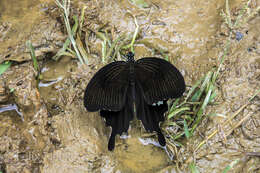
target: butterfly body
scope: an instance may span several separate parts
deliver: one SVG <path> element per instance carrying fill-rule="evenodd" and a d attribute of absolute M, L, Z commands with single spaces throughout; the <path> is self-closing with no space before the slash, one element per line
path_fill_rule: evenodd
<path fill-rule="evenodd" d="M 137 118 L 142 121 L 145 129 L 150 132 L 157 132 L 159 142 L 163 147 L 165 144 L 165 140 L 159 126 L 159 123 L 164 120 L 164 114 L 168 109 L 166 101 L 171 98 L 176 98 L 181 96 L 185 90 L 185 83 L 182 75 L 172 64 L 162 59 L 153 57 L 143 58 L 136 61 L 135 62 L 133 53 L 128 53 L 128 61 L 119 61 L 108 64 L 99 70 L 90 81 L 85 91 L 84 100 L 84 105 L 88 111 L 100 111 L 100 115 L 105 118 L 107 125 L 112 127 L 111 135 L 108 144 L 108 149 L 113 151 L 115 144 L 115 137 L 118 133 L 120 135 L 128 130 L 130 122 L 136 113 Z M 162 101 L 161 105 L 153 104 Z"/>

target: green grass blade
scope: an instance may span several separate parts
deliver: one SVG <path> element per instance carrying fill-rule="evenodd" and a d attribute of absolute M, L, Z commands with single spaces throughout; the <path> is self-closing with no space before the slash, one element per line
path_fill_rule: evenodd
<path fill-rule="evenodd" d="M 257 96 L 260 92 L 260 89 L 258 90 L 257 90 L 255 94 L 248 100 L 251 101 L 255 98 L 256 94 Z"/>
<path fill-rule="evenodd" d="M 208 91 L 203 103 L 201 107 L 201 108 L 203 111 L 203 113 L 205 109 L 209 102 L 211 95 L 212 91 L 214 88 L 213 84 L 211 84 L 209 88 L 209 91 Z"/>
<path fill-rule="evenodd" d="M 75 58 L 76 56 L 75 52 L 71 51 L 73 52 L 69 52 L 67 51 L 65 52 L 66 51 L 62 52 L 61 51 L 60 56 L 66 56 L 70 57 Z"/>
<path fill-rule="evenodd" d="M 218 113 L 213 113 L 206 115 L 210 117 L 211 116 L 216 116 L 221 117 L 226 119 L 228 117 L 226 115 Z"/>
<path fill-rule="evenodd" d="M 102 44 L 102 63 L 105 63 L 106 61 L 105 59 L 106 55 L 106 51 L 107 50 L 106 46 L 107 48 L 106 44 L 107 46 L 106 42 L 107 43 L 105 39 L 101 44 Z"/>
<path fill-rule="evenodd" d="M 212 85 L 214 84 L 210 85 L 209 90 L 203 102 L 203 103 L 199 109 L 199 111 L 198 111 L 196 119 L 191 131 L 193 133 L 195 129 L 201 120 L 206 107 L 208 105 L 209 101 L 212 91 L 212 90 L 214 86 Z"/>
<path fill-rule="evenodd" d="M 176 107 L 179 102 L 180 99 L 179 98 L 175 100 L 171 107 L 169 112 L 172 112 Z"/>
<path fill-rule="evenodd" d="M 178 126 L 179 127 L 175 122 L 171 121 L 167 121 L 165 124 L 165 125 L 170 126 Z"/>
<path fill-rule="evenodd" d="M 77 31 L 79 25 L 78 21 L 78 17 L 77 16 L 73 16 L 74 24 L 72 28 L 72 35 L 75 36 L 76 35 L 76 31 Z"/>
<path fill-rule="evenodd" d="M 134 44 L 138 34 L 139 29 L 139 25 L 138 25 L 136 17 L 134 16 L 130 13 L 134 19 L 135 25 L 136 25 L 136 29 L 135 30 L 132 38 L 131 43 L 123 47 L 123 49 L 127 49 L 130 48 L 131 52 L 134 52 Z"/>
<path fill-rule="evenodd" d="M 226 166 L 222 173 L 226 173 L 234 167 L 239 161 L 239 159 L 233 161 L 227 166 Z"/>
<path fill-rule="evenodd" d="M 105 34 L 99 31 L 95 32 L 97 31 L 91 31 L 93 32 L 97 35 L 96 36 L 104 41 L 107 41 L 108 39 Z"/>
<path fill-rule="evenodd" d="M 81 42 L 79 34 L 77 34 L 76 43 L 80 53 L 81 53 L 82 56 L 85 64 L 88 64 L 88 56 L 86 50 L 85 50 L 82 42 Z"/>
<path fill-rule="evenodd" d="M 184 132 L 187 139 L 190 138 L 191 134 L 190 134 L 186 120 L 184 118 Z"/>
<path fill-rule="evenodd" d="M 185 99 L 185 102 L 188 100 L 196 88 L 198 87 L 202 80 L 204 80 L 205 77 L 200 78 L 202 79 L 197 80 L 197 83 L 196 81 L 195 85 L 192 86 L 192 87 L 189 91 Z"/>
<path fill-rule="evenodd" d="M 211 71 L 209 71 L 206 75 L 206 76 L 200 88 L 200 91 L 198 97 L 197 95 L 197 100 L 192 100 L 194 101 L 198 101 L 199 100 L 201 96 L 204 92 L 209 84 L 211 80 L 213 72 Z"/>
<path fill-rule="evenodd" d="M 120 40 L 121 40 L 121 39 L 120 35 L 118 38 L 115 39 L 117 40 L 113 41 L 112 45 L 111 43 L 111 46 L 108 51 L 106 55 L 105 59 L 109 59 L 107 58 L 111 57 L 112 54 L 114 49 L 115 49 L 115 47 Z"/>
<path fill-rule="evenodd" d="M 212 78 L 212 82 L 215 83 L 218 77 L 220 70 L 221 67 L 224 62 L 226 56 L 228 52 L 230 44 L 230 39 L 229 39 L 225 46 L 224 53 L 221 58 L 219 66 L 216 72 L 215 71 Z M 229 37 L 231 37 L 230 35 Z"/>
<path fill-rule="evenodd" d="M 33 61 L 33 66 L 36 72 L 39 73 L 40 68 L 39 67 L 36 56 L 35 57 L 35 52 L 33 47 L 31 41 L 27 41 L 26 44 L 27 46 L 30 50 L 30 54 Z"/>
<path fill-rule="evenodd" d="M 76 57 L 76 52 L 73 50 L 69 48 L 67 48 L 67 51 Z"/>
<path fill-rule="evenodd" d="M 191 173 L 200 173 L 194 162 L 192 162 L 189 166 L 189 167 L 191 171 Z"/>
<path fill-rule="evenodd" d="M 132 3 L 141 8 L 147 8 L 150 6 L 143 0 L 130 0 Z"/>
<path fill-rule="evenodd" d="M 12 62 L 10 61 L 6 61 L 8 62 L 2 62 L 4 63 L 0 64 L 0 76 L 11 66 Z"/>
<path fill-rule="evenodd" d="M 201 94 L 202 93 L 200 89 L 198 90 L 197 90 L 191 98 L 191 102 L 197 102 L 199 99 L 199 97 Z"/>
<path fill-rule="evenodd" d="M 79 27 L 79 36 L 81 36 L 82 31 L 82 27 L 84 22 L 85 10 L 87 7 L 88 6 L 84 5 L 81 10 L 80 20 Z"/>
<path fill-rule="evenodd" d="M 179 133 L 173 137 L 173 140 L 176 140 L 183 136 L 185 133 L 183 132 L 181 132 Z"/>
<path fill-rule="evenodd" d="M 57 52 L 55 56 L 53 56 L 54 61 L 55 60 L 58 60 L 60 56 L 66 55 L 66 53 L 65 53 L 67 49 L 71 42 L 69 36 L 64 43 L 62 48 Z M 74 37 L 78 28 L 78 23 L 76 19 L 78 18 L 73 17 L 75 18 L 73 18 L 75 22 L 72 28 L 72 34 Z"/>
<path fill-rule="evenodd" d="M 188 115 L 183 116 L 185 117 L 185 120 L 192 121 L 193 121 L 193 119 L 195 118 Z M 189 114 L 193 115 L 193 112 L 185 112 L 186 114 L 191 113 Z"/>
<path fill-rule="evenodd" d="M 211 95 L 209 99 L 209 103 L 215 102 L 214 101 L 214 100 L 217 95 L 217 91 L 215 90 L 215 86 L 214 88 Z"/>
<path fill-rule="evenodd" d="M 111 47 L 112 45 L 111 41 L 109 37 L 109 35 L 107 31 L 108 30 L 103 31 L 105 32 L 105 35 L 107 39 L 108 46 Z"/>
<path fill-rule="evenodd" d="M 10 88 L 10 93 L 14 92 L 15 88 Z"/>
<path fill-rule="evenodd" d="M 64 10 L 64 15 L 63 15 L 66 28 L 67 32 L 69 36 L 70 41 L 76 53 L 78 59 L 80 60 L 81 64 L 84 64 L 84 62 L 81 56 L 81 54 L 80 54 L 76 44 L 75 40 L 73 36 L 72 30 L 69 22 L 68 11 L 69 10 L 65 11 Z M 74 23 L 78 23 L 78 21 L 77 17 L 72 18 L 77 21 Z"/>
<path fill-rule="evenodd" d="M 189 111 L 191 109 L 188 107 L 182 107 L 173 111 L 168 115 L 168 119 L 169 119 L 178 114 L 185 111 Z"/>

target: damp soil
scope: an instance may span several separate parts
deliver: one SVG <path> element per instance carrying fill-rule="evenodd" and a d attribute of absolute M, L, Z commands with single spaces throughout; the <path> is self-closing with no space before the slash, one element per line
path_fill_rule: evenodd
<path fill-rule="evenodd" d="M 126 173 L 177 172 L 189 172 L 189 164 L 194 160 L 199 172 L 222 172 L 227 165 L 234 161 L 239 161 L 229 172 L 260 172 L 260 99 L 259 95 L 237 116 L 231 126 L 247 115 L 251 114 L 250 118 L 246 121 L 228 137 L 220 133 L 210 140 L 194 154 L 194 148 L 217 128 L 222 130 L 223 117 L 211 116 L 203 121 L 192 138 L 183 142 L 184 146 L 179 149 L 179 158 L 170 155 L 167 149 L 161 148 L 153 135 L 147 134 L 138 121 L 132 122 L 129 133 L 117 138 L 115 151 L 111 152 L 107 151 L 107 144 L 110 133 L 110 128 L 105 126 L 104 120 L 96 112 L 92 113 L 86 111 L 83 105 L 83 93 L 88 82 L 96 71 L 104 65 L 101 61 L 101 39 L 91 38 L 88 45 L 91 57 L 89 65 L 82 65 L 75 59 L 63 56 L 57 61 L 50 59 L 62 46 L 66 38 L 66 33 L 60 12 L 52 0 L 10 0 L 0 0 L 0 63 L 7 60 L 13 60 L 13 64 L 5 73 L 0 76 L 0 173 L 27 172 L 118 172 Z M 154 55 L 161 57 L 155 50 L 162 50 L 167 53 L 169 60 L 183 73 L 186 83 L 190 86 L 213 67 L 217 66 L 225 45 L 228 31 L 220 15 L 220 11 L 225 8 L 225 0 L 214 1 L 194 0 L 173 1 L 169 0 L 161 1 L 157 0 L 147 1 L 147 7 L 143 8 L 128 1 L 85 1 L 77 0 L 72 3 L 71 14 L 79 14 L 82 6 L 86 5 L 84 29 L 89 28 L 93 30 L 107 25 L 115 30 L 115 37 L 122 32 L 129 34 L 135 30 L 135 25 L 130 13 L 135 15 L 140 26 L 140 31 L 135 49 L 137 58 Z M 206 114 L 217 113 L 229 116 L 243 106 L 260 86 L 260 17 L 258 13 L 236 31 L 242 34 L 242 39 L 238 40 L 232 35 L 230 50 L 221 69 L 218 84 L 218 95 L 217 104 L 209 106 Z M 37 81 L 28 49 L 25 44 L 28 39 L 32 41 L 41 70 L 41 80 Z M 231 14 L 236 16 L 244 1 L 239 0 L 230 1 Z M 259 7 L 259 1 L 252 1 L 251 8 Z"/>

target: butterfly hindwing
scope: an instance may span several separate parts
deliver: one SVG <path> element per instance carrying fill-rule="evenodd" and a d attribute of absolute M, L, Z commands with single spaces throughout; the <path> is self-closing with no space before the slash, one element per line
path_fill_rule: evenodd
<path fill-rule="evenodd" d="M 153 103 L 157 103 L 159 101 L 166 100 L 170 98 L 176 98 L 182 96 L 182 95 L 185 90 L 185 84 L 184 79 L 182 75 L 177 68 L 167 61 L 159 58 L 150 57 L 148 58 L 143 58 L 136 61 L 135 66 L 135 80 L 140 83 L 141 87 L 144 92 L 144 98 L 147 104 L 152 105 Z"/>
<path fill-rule="evenodd" d="M 85 91 L 84 98 L 84 106 L 85 106 L 87 110 L 92 112 L 100 110 L 106 110 L 117 111 L 121 110 L 125 103 L 127 87 L 128 87 L 129 79 L 129 70 L 128 65 L 126 62 L 122 61 L 118 61 L 109 64 L 100 69 L 94 76 L 90 81 Z"/>
<path fill-rule="evenodd" d="M 164 146 L 166 142 L 165 143 L 165 139 L 160 129 L 159 124 L 162 121 L 164 121 L 164 113 L 168 110 L 168 106 L 166 101 L 163 101 L 162 104 L 158 105 L 159 104 L 151 105 L 147 104 L 143 96 L 143 90 L 140 84 L 138 83 L 136 83 L 136 96 L 137 94 L 136 101 L 136 106 L 137 118 L 142 121 L 142 123 L 145 129 L 150 132 L 157 132 L 158 138 L 160 145 Z"/>
<path fill-rule="evenodd" d="M 112 131 L 109 140 L 108 144 L 108 148 L 111 152 L 114 149 L 115 145 L 115 137 L 117 134 L 122 135 L 123 132 L 127 132 L 129 127 L 130 121 L 133 119 L 134 115 L 134 107 L 133 105 L 132 90 L 130 86 L 127 91 L 126 98 L 125 106 L 119 111 L 110 111 L 102 110 L 100 111 L 100 115 L 105 118 L 107 127 L 108 126 L 110 126 L 112 127 Z"/>

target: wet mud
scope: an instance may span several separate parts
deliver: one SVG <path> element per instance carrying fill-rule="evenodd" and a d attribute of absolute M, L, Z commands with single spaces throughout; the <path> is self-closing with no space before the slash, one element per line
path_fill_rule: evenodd
<path fill-rule="evenodd" d="M 117 138 L 114 152 L 107 151 L 107 144 L 110 133 L 110 128 L 106 127 L 104 121 L 97 112 L 93 113 L 87 112 L 83 105 L 83 94 L 88 82 L 96 71 L 104 65 L 101 61 L 101 40 L 94 38 L 89 39 L 89 48 L 91 57 L 89 65 L 82 65 L 75 59 L 63 56 L 57 61 L 50 59 L 63 45 L 67 35 L 60 12 L 53 1 L 14 1 L 0 0 L 0 63 L 7 60 L 13 60 L 13 64 L 5 73 L 0 76 L 0 172 L 80 172 L 100 172 L 145 173 L 158 172 L 162 173 L 171 172 L 190 172 L 189 165 L 193 161 L 200 172 L 222 172 L 226 166 L 234 160 L 238 163 L 228 172 L 260 172 L 260 159 L 258 154 L 260 150 L 260 98 L 259 94 L 232 122 L 230 128 L 244 117 L 251 115 L 240 127 L 235 129 L 230 135 L 220 133 L 210 140 L 195 153 L 194 148 L 217 128 L 221 131 L 229 130 L 222 125 L 225 118 L 218 116 L 211 116 L 203 121 L 192 138 L 184 142 L 184 146 L 180 148 L 178 158 L 171 156 L 169 152 L 158 145 L 156 137 L 146 133 L 138 121 L 132 122 L 129 133 Z M 160 57 L 159 50 L 166 52 L 170 60 L 184 75 L 186 83 L 190 86 L 213 67 L 218 65 L 219 59 L 223 54 L 227 36 L 228 29 L 220 15 L 221 10 L 225 8 L 225 1 L 196 1 L 192 0 L 176 1 L 146 1 L 148 6 L 144 8 L 137 6 L 130 1 L 83 1 L 77 0 L 72 3 L 72 14 L 79 14 L 82 6 L 86 4 L 84 30 L 95 30 L 107 24 L 115 33 L 114 37 L 124 32 L 129 34 L 135 31 L 135 24 L 130 14 L 135 15 L 140 26 L 140 31 L 135 48 L 136 58 L 154 55 Z M 218 95 L 217 104 L 209 106 L 206 114 L 217 113 L 229 116 L 245 104 L 260 86 L 260 18 L 258 13 L 236 31 L 242 34 L 242 39 L 238 40 L 234 32 L 231 40 L 230 49 L 222 67 L 218 81 Z M 41 70 L 41 80 L 37 82 L 29 51 L 25 44 L 28 39 L 32 41 Z M 244 1 L 236 0 L 230 2 L 232 16 L 237 16 L 239 11 L 243 6 Z M 257 8 L 260 4 L 256 1 L 252 1 L 250 8 Z"/>

